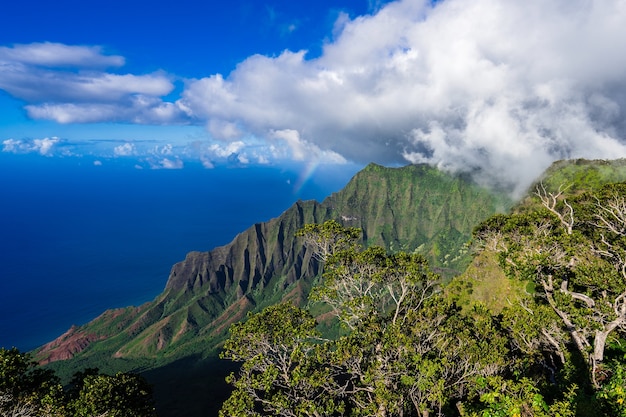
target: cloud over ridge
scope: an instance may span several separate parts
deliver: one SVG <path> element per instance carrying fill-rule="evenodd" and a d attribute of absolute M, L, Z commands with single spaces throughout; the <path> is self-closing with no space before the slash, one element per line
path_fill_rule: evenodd
<path fill-rule="evenodd" d="M 227 123 L 236 121 L 258 136 L 281 130 L 292 130 L 321 149 L 334 151 L 349 159 L 365 162 L 372 160 L 389 163 L 426 162 L 452 170 L 483 171 L 484 181 L 497 179 L 502 185 L 523 187 L 554 159 L 579 157 L 606 158 L 625 156 L 626 56 L 626 3 L 620 0 L 570 0 L 512 2 L 501 0 L 446 0 L 433 6 L 428 1 L 402 1 L 389 3 L 373 16 L 362 16 L 343 24 L 343 29 L 334 42 L 326 45 L 321 57 L 307 61 L 305 52 L 286 51 L 277 57 L 253 56 L 242 63 L 226 78 L 216 75 L 190 82 L 179 101 L 193 117 Z"/>
<path fill-rule="evenodd" d="M 171 77 L 164 73 L 134 75 L 92 70 L 82 73 L 54 72 L 38 63 L 20 61 L 8 48 L 0 48 L 0 88 L 27 101 L 29 116 L 64 123 L 110 121 L 155 124 L 186 123 L 206 125 L 209 136 L 233 145 L 219 145 L 219 149 L 236 148 L 243 161 L 246 144 L 263 142 L 277 155 L 284 155 L 278 148 L 286 148 L 293 159 L 310 158 L 396 164 L 425 162 L 453 171 L 471 172 L 483 181 L 509 187 L 518 193 L 554 160 L 565 158 L 605 158 L 626 157 L 626 32 L 626 2 L 622 0 L 529 0 L 522 2 L 503 0 L 446 0 L 435 2 L 424 0 L 400 0 L 377 7 L 373 13 L 351 19 L 342 14 L 320 56 L 308 59 L 306 51 L 284 51 L 276 56 L 253 55 L 238 65 L 229 75 L 215 74 L 187 80 L 179 98 L 171 101 L 162 99 L 172 90 Z M 94 55 L 106 66 L 123 66 L 123 57 L 104 55 L 100 49 L 66 50 L 68 56 Z M 67 86 L 63 93 L 35 93 L 27 76 L 44 73 L 50 84 L 44 91 L 53 91 L 53 85 Z M 28 69 L 21 79 L 11 69 L 21 65 Z"/>

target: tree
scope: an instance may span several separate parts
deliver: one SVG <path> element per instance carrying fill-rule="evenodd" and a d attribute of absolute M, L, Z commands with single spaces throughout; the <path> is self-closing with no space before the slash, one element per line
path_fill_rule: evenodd
<path fill-rule="evenodd" d="M 363 250 L 355 243 L 360 234 L 354 229 L 345 229 L 333 221 L 319 225 L 306 225 L 301 234 L 318 252 L 318 259 L 324 262 L 323 282 L 313 290 L 311 300 L 326 304 L 346 330 L 345 334 L 333 340 L 322 339 L 316 329 L 316 323 L 309 313 L 293 306 L 282 304 L 249 316 L 247 323 L 233 325 L 223 356 L 243 363 L 240 375 L 228 378 L 236 389 L 222 409 L 222 415 L 280 415 L 309 416 L 328 415 L 383 416 L 428 415 L 434 410 L 439 415 L 467 394 L 469 385 L 477 378 L 496 374 L 503 367 L 506 344 L 496 322 L 485 309 L 477 308 L 468 316 L 460 315 L 458 307 L 439 296 L 440 277 L 430 271 L 424 258 L 416 254 L 399 253 L 390 255 L 377 246 Z"/>
<path fill-rule="evenodd" d="M 552 323 L 558 324 L 558 328 L 568 334 L 575 348 L 587 362 L 590 381 L 597 390 L 601 386 L 598 377 L 604 357 L 608 339 L 617 333 L 623 333 L 626 329 L 626 184 L 608 185 L 593 193 L 588 192 L 566 198 L 563 187 L 556 191 L 548 191 L 541 185 L 537 188 L 536 197 L 539 204 L 533 208 L 507 216 L 495 216 L 478 228 L 477 235 L 487 241 L 499 241 L 491 247 L 497 247 L 501 255 L 501 265 L 512 276 L 536 283 L 538 303 L 546 303 L 554 313 Z M 555 348 L 562 343 L 555 336 L 559 334 L 545 325 L 541 331 Z"/>
<path fill-rule="evenodd" d="M 555 401 L 551 404 L 547 403 L 535 381 L 528 378 L 523 378 L 518 381 L 496 377 L 483 379 L 480 384 L 485 392 L 480 397 L 478 406 L 471 404 L 467 407 L 463 407 L 461 415 L 465 417 L 519 417 L 523 416 L 542 417 L 575 417 L 576 386 L 571 386 L 564 394 L 562 399 Z"/>
<path fill-rule="evenodd" d="M 64 391 L 59 379 L 52 370 L 42 368 L 31 358 L 30 354 L 21 352 L 15 348 L 8 350 L 0 347 L 0 416 L 27 417 L 62 417 L 66 416 L 85 417 L 103 416 L 116 417 L 151 417 L 156 415 L 150 386 L 141 375 L 126 373 L 118 373 L 113 376 L 100 374 L 97 369 L 90 368 L 75 374 L 71 382 L 72 387 L 68 391 Z"/>
<path fill-rule="evenodd" d="M 337 257 L 341 253 L 348 250 L 357 249 L 358 245 L 357 243 L 361 236 L 361 230 L 353 227 L 347 228 L 343 226 L 335 220 L 330 220 L 320 224 L 306 224 L 296 232 L 296 236 L 303 238 L 305 246 L 312 247 L 315 258 L 324 263 L 328 262 L 331 257 Z"/>
<path fill-rule="evenodd" d="M 334 362 L 343 368 L 348 382 L 343 390 L 353 404 L 353 415 L 426 415 L 434 409 L 440 415 L 452 399 L 462 399 L 473 378 L 497 373 L 504 364 L 505 342 L 498 332 L 490 314 L 484 309 L 476 308 L 470 317 L 462 316 L 456 305 L 445 300 L 439 294 L 440 277 L 431 272 L 425 259 L 420 255 L 401 252 L 389 255 L 380 246 L 362 250 L 350 247 L 327 257 L 323 285 L 313 290 L 312 299 L 331 305 L 338 318 L 352 332 L 337 341 Z"/>
<path fill-rule="evenodd" d="M 234 385 L 235 391 L 224 404 L 220 412 L 220 416 L 259 416 L 263 415 L 286 416 L 324 416 L 342 413 L 343 406 L 341 401 L 326 394 L 335 390 L 333 370 L 320 362 L 319 347 L 322 340 L 316 328 L 316 321 L 309 313 L 290 304 L 285 303 L 269 307 L 257 314 L 250 314 L 246 322 L 234 324 L 229 331 L 231 335 L 225 345 L 220 357 L 243 362 L 239 375 L 231 374 L 226 381 Z"/>
<path fill-rule="evenodd" d="M 63 405 L 64 397 L 59 378 L 51 371 L 42 369 L 31 358 L 29 354 L 20 352 L 17 348 L 8 349 L 0 348 L 0 411 L 5 415 L 61 415 L 63 411 Z"/>
<path fill-rule="evenodd" d="M 105 415 L 111 417 L 148 417 L 156 415 L 152 396 L 152 390 L 144 378 L 136 374 L 126 373 L 118 373 L 113 376 L 91 372 L 87 372 L 74 379 L 75 386 L 74 399 L 70 402 L 69 407 L 75 417 L 88 417 L 100 415 Z"/>

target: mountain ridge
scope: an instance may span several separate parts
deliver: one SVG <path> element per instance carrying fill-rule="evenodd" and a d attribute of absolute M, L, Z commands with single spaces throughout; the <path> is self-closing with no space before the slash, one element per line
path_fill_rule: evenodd
<path fill-rule="evenodd" d="M 364 245 L 380 245 L 391 251 L 403 250 L 423 253 L 435 267 L 450 275 L 461 272 L 470 259 L 465 246 L 476 223 L 511 203 L 508 199 L 475 184 L 465 177 L 448 174 L 426 165 L 410 165 L 399 169 L 370 164 L 354 176 L 341 191 L 331 194 L 321 203 L 313 200 L 296 202 L 279 216 L 266 222 L 257 223 L 237 235 L 230 243 L 206 252 L 189 252 L 184 260 L 173 265 L 163 292 L 152 301 L 139 306 L 107 311 L 91 322 L 73 329 L 36 351 L 36 356 L 42 364 L 77 357 L 87 360 L 89 356 L 123 359 L 151 358 L 166 362 L 194 353 L 211 351 L 225 334 L 227 324 L 244 317 L 247 311 L 254 311 L 287 298 L 303 302 L 309 289 L 321 270 L 310 251 L 295 236 L 297 230 L 307 223 L 318 223 L 331 219 L 363 229 Z"/>
<path fill-rule="evenodd" d="M 425 166 L 390 168 L 371 165 L 357 174 L 339 193 L 334 193 L 322 202 L 297 202 L 276 219 L 254 225 L 237 235 L 232 242 L 208 252 L 190 252 L 184 260 L 174 265 L 164 292 L 152 301 L 141 306 L 106 311 L 102 316 L 84 326 L 69 329 L 66 340 L 51 341 L 81 348 L 88 341 L 85 350 L 47 365 L 61 374 L 70 375 L 87 367 L 97 366 L 108 372 L 141 371 L 154 386 L 160 415 L 182 416 L 215 415 L 229 391 L 223 380 L 234 368 L 231 362 L 217 360 L 215 354 L 230 324 L 243 319 L 248 312 L 255 312 L 270 304 L 286 300 L 302 304 L 317 277 L 304 274 L 312 262 L 304 263 L 306 248 L 292 236 L 302 222 L 319 222 L 332 218 L 348 226 L 362 227 L 365 244 L 381 244 L 389 251 L 403 250 L 422 253 L 439 272 L 466 272 L 453 278 L 451 284 L 444 287 L 447 296 L 463 305 L 479 302 L 496 312 L 519 292 L 528 291 L 524 283 L 513 285 L 501 271 L 495 253 L 485 252 L 475 255 L 465 244 L 474 228 L 497 211 L 522 210 L 539 202 L 531 187 L 526 197 L 513 206 L 505 197 L 485 191 L 461 176 L 452 176 Z M 576 160 L 556 163 L 536 182 L 550 187 L 568 187 L 566 192 L 575 193 L 586 187 L 613 181 L 626 181 L 626 160 L 610 161 Z M 292 260 L 301 268 L 282 274 L 290 268 L 286 260 Z M 214 261 L 222 262 L 214 268 L 210 267 Z"/>

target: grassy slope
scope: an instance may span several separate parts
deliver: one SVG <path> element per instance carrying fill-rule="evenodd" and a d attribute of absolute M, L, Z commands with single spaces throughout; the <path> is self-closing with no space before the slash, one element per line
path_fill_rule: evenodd
<path fill-rule="evenodd" d="M 488 306 L 493 312 L 498 313 L 507 304 L 527 295 L 530 288 L 529 283 L 511 280 L 505 276 L 499 265 L 496 253 L 485 250 L 477 254 L 465 272 L 453 279 L 446 289 L 446 293 L 454 298 L 461 304 L 467 306 L 474 302 L 479 302 Z M 609 161 L 601 160 L 579 160 L 555 162 L 529 189 L 527 197 L 518 203 L 512 210 L 525 210 L 540 204 L 539 200 L 534 194 L 537 186 L 543 184 L 547 191 L 556 192 L 561 187 L 565 195 L 573 195 L 585 190 L 594 190 L 607 183 L 626 182 L 626 159 Z"/>

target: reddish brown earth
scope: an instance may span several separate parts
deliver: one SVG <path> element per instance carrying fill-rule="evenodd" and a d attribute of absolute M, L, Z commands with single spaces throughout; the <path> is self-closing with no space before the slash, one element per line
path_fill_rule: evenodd
<path fill-rule="evenodd" d="M 94 341 L 100 340 L 104 338 L 93 333 L 82 333 L 77 326 L 72 326 L 68 331 L 53 341 L 43 346 L 38 353 L 39 363 L 43 365 L 56 361 L 70 359 L 85 349 Z"/>

